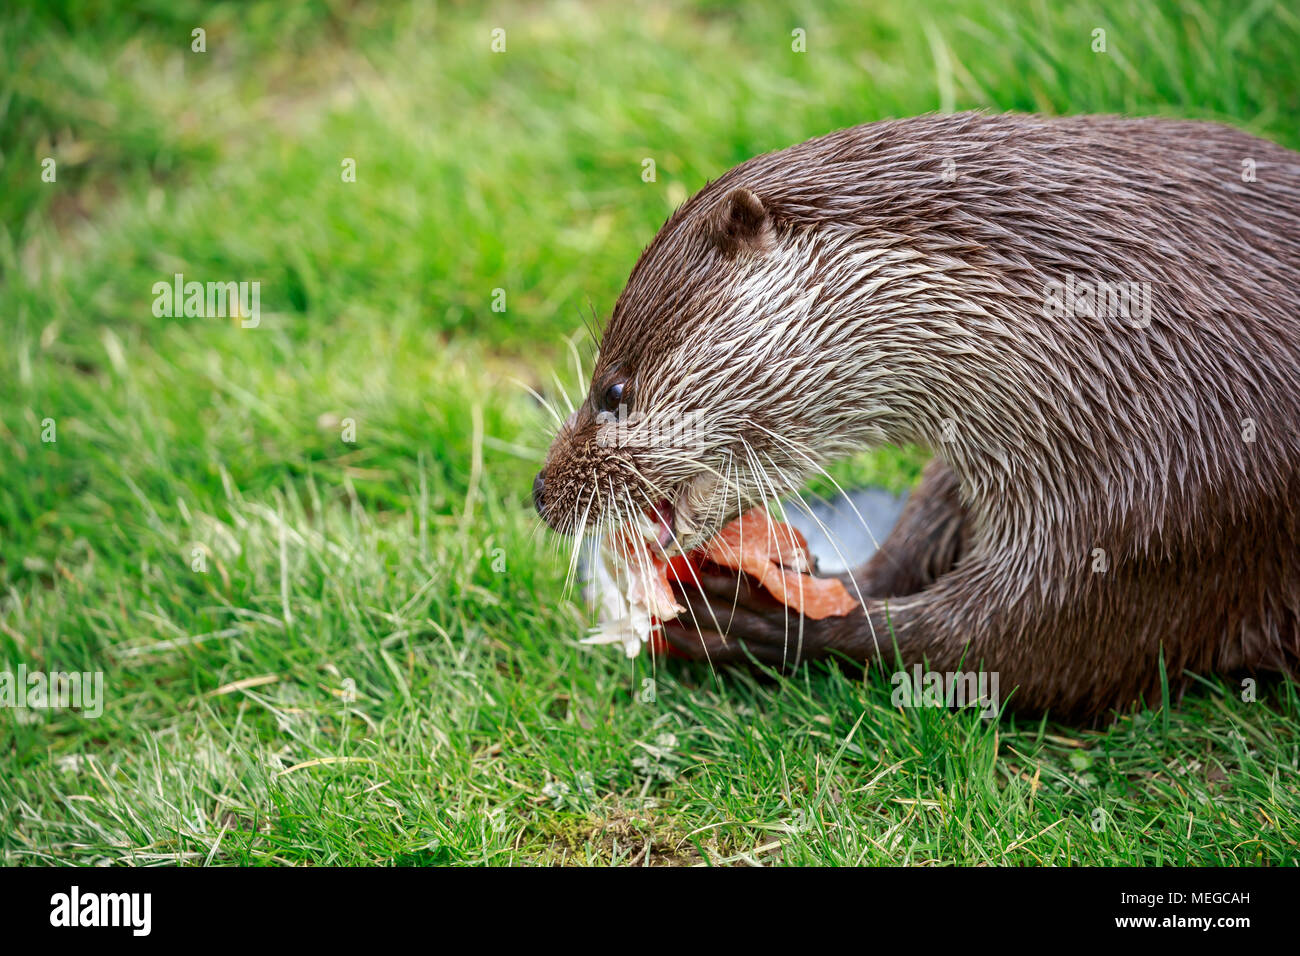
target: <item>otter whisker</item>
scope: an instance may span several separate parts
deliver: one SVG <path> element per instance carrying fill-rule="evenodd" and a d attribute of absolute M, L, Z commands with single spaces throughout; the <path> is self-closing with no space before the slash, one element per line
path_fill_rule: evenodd
<path fill-rule="evenodd" d="M 573 341 L 573 337 L 571 336 L 565 341 L 571 354 L 577 379 L 577 394 L 581 395 L 583 392 L 583 384 L 585 380 L 581 358 Z"/>
<path fill-rule="evenodd" d="M 784 508 L 770 478 L 748 442 L 742 439 L 742 447 L 750 464 L 750 469 L 761 489 L 764 483 L 771 493 L 771 502 L 775 502 L 781 520 L 785 519 Z M 790 630 L 790 619 L 789 605 L 782 601 L 784 625 L 783 660 L 787 659 L 788 645 Z M 798 633 L 796 651 L 796 663 L 802 652 L 804 617 L 801 613 L 798 617 Z M 762 492 L 765 507 L 771 508 L 767 492 Z M 802 576 L 799 582 L 801 604 L 803 587 Z"/>
<path fill-rule="evenodd" d="M 763 426 L 755 421 L 753 426 L 763 431 L 776 440 L 788 445 L 794 452 L 804 458 L 812 468 L 816 469 L 818 473 L 829 481 L 844 500 L 848 503 L 877 550 L 881 549 L 880 544 L 865 519 L 839 483 L 824 467 L 803 450 L 793 441 Z"/>
<path fill-rule="evenodd" d="M 880 550 L 880 544 L 859 510 L 833 476 L 793 441 L 755 422 L 755 426 L 773 438 L 789 446 L 791 450 L 802 457 L 814 468 L 829 480 L 843 499 L 847 502 L 878 551 Z M 849 568 L 848 576 L 859 603 L 864 611 L 873 646 L 880 658 L 879 639 L 870 615 L 867 611 L 867 603 L 853 569 Z M 811 519 L 816 522 L 823 532 L 842 563 L 848 568 L 849 563 L 837 543 L 838 536 L 832 534 L 807 505 L 797 491 L 795 493 Z M 793 483 L 786 483 L 793 487 Z M 774 468 L 778 467 L 772 462 Z"/>
<path fill-rule="evenodd" d="M 544 409 L 552 415 L 556 422 L 557 426 L 563 424 L 564 418 L 555 407 L 551 401 L 546 398 L 530 385 L 518 378 L 512 377 L 508 380 L 528 392 Z"/>
<path fill-rule="evenodd" d="M 576 408 L 570 395 L 557 374 L 553 370 L 551 376 L 553 383 L 563 399 L 565 404 L 568 409 L 570 414 L 576 414 Z"/>
<path fill-rule="evenodd" d="M 586 539 L 584 532 L 591 509 L 597 495 L 597 490 L 594 486 L 588 498 L 586 509 L 581 520 L 574 525 L 573 540 L 568 570 L 565 577 L 564 592 L 566 596 L 571 595 L 576 578 L 581 550 Z M 575 499 L 574 515 L 576 519 L 577 509 L 581 502 L 581 496 Z"/>
<path fill-rule="evenodd" d="M 590 318 L 579 309 L 578 314 L 583 323 L 594 350 L 598 353 L 600 345 L 600 337 L 602 330 L 598 313 L 589 297 L 587 302 Z"/>
<path fill-rule="evenodd" d="M 800 504 L 805 512 L 820 528 L 843 565 L 849 569 L 848 576 L 859 603 L 863 610 L 866 617 L 873 644 L 879 657 L 879 648 L 878 639 L 867 608 L 867 603 L 856 577 L 847 559 L 841 550 L 837 542 L 838 536 L 832 533 L 826 525 L 818 519 L 814 512 L 803 499 L 798 491 L 793 491 L 793 495 Z M 777 467 L 774 462 L 772 467 Z"/>
<path fill-rule="evenodd" d="M 704 593 L 703 585 L 693 566 L 689 562 L 685 562 L 686 566 L 689 570 L 694 584 Z M 723 631 L 718 621 L 710 608 L 709 614 L 713 622 L 715 631 L 723 636 L 725 642 L 726 635 Z M 669 530 L 671 541 L 679 550 L 684 550 L 673 529 L 670 526 Z M 696 624 L 698 632 L 699 630 L 698 620 Z M 689 603 L 686 608 L 691 611 Z M 694 618 L 694 612 L 691 610 L 692 618 Z M 629 499 L 629 504 L 633 503 Z M 653 509 L 653 504 L 649 506 Z"/>

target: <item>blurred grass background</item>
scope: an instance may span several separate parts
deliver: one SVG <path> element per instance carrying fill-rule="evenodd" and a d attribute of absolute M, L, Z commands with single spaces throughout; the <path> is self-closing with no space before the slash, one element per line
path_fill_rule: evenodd
<path fill-rule="evenodd" d="M 636 256 L 676 204 L 739 160 L 843 126 L 940 109 L 1145 113 L 1223 120 L 1297 148 L 1299 19 L 1289 3 L 790 3 L 525 4 L 88 2 L 17 0 L 0 15 L 0 496 L 0 661 L 36 669 L 105 671 L 106 713 L 0 711 L 0 839 L 4 862 L 445 863 L 1294 863 L 1300 834 L 1296 688 L 1278 681 L 1247 705 L 1235 685 L 1212 680 L 1188 699 L 1093 730 L 889 707 L 890 687 L 817 667 L 775 685 L 578 646 L 586 614 L 563 595 L 564 563 L 530 512 L 528 485 L 549 437 L 547 421 L 517 381 L 548 391 L 580 389 L 568 342 L 582 344 L 582 316 L 607 316 Z M 153 317 L 151 287 L 180 271 L 188 280 L 261 282 L 261 322 Z M 840 467 L 841 480 L 907 487 L 922 460 L 918 451 L 887 449 Z M 490 52 L 492 29 L 506 30 L 506 53 Z M 792 30 L 806 30 L 807 53 L 791 52 Z M 657 182 L 641 182 L 642 159 L 655 159 Z M 57 182 L 41 182 L 44 158 L 56 160 Z M 356 159 L 356 183 L 341 181 L 343 159 Z M 191 52 L 194 28 L 206 30 L 206 53 Z M 57 442 L 41 441 L 43 420 L 56 421 Z M 506 290 L 507 311 L 491 311 L 494 289 Z"/>

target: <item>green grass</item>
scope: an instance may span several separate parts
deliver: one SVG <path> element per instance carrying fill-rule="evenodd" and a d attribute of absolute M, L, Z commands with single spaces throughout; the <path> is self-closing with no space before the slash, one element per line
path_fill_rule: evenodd
<path fill-rule="evenodd" d="M 151 3 L 129 18 L 107 2 L 17 3 L 0 17 L 0 323 L 0 663 L 105 672 L 105 713 L 0 711 L 0 839 L 4 863 L 758 863 L 1285 864 L 1297 860 L 1300 699 L 1289 682 L 1265 683 L 1251 704 L 1234 684 L 1210 679 L 1185 698 L 1093 729 L 891 706 L 887 680 L 859 681 L 822 666 L 774 683 L 579 646 L 587 615 L 564 591 L 564 564 L 530 512 L 528 485 L 548 438 L 546 418 L 515 379 L 554 393 L 553 370 L 576 389 L 568 341 L 581 342 L 583 314 L 607 315 L 638 252 L 677 203 L 737 161 L 847 124 L 944 108 L 1135 112 L 1224 119 L 1297 148 L 1299 21 L 1285 3 L 988 6 L 967 2 L 793 4 L 735 13 L 729 4 L 376 6 L 322 1 L 306 5 Z M 260 280 L 262 324 L 153 317 L 151 286 L 178 271 L 195 280 Z M 837 477 L 903 487 L 917 475 L 919 452 L 887 450 L 844 464 Z M 507 29 L 507 53 L 489 53 L 491 28 Z M 193 27 L 207 29 L 207 54 L 189 52 Z M 1091 52 L 1094 27 L 1107 29 L 1108 54 Z M 791 53 L 792 29 L 807 30 L 807 54 Z M 343 158 L 357 159 L 357 183 L 340 181 Z M 40 180 L 44 157 L 57 160 L 57 182 Z M 656 159 L 657 182 L 641 182 L 643 158 Z M 57 442 L 41 442 L 43 420 L 55 419 Z M 507 311 L 491 311 L 494 289 L 506 289 Z"/>

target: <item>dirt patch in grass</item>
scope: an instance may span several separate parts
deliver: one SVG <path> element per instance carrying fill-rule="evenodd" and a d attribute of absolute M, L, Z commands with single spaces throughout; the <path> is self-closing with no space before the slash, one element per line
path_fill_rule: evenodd
<path fill-rule="evenodd" d="M 635 866 L 690 866 L 707 862 L 694 841 L 683 830 L 657 819 L 655 810 L 618 810 L 606 815 L 593 814 L 582 820 L 566 820 L 550 833 L 547 855 L 550 862 L 560 865 L 582 865 L 592 861 Z M 699 845 L 714 858 L 727 855 L 714 838 L 700 841 Z"/>

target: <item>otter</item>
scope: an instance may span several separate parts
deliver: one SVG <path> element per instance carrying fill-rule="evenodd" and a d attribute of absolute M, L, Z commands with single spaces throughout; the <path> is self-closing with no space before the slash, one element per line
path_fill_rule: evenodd
<path fill-rule="evenodd" d="M 705 186 L 671 216 L 638 260 L 601 337 L 587 398 L 561 427 L 532 488 L 540 516 L 562 534 L 606 529 L 645 512 L 659 521 L 661 544 L 692 549 L 747 507 L 791 494 L 833 459 L 884 443 L 918 444 L 934 454 L 900 519 L 871 559 L 845 578 L 862 603 L 849 617 L 794 621 L 744 577 L 710 573 L 677 594 L 691 612 L 664 628 L 672 647 L 691 658 L 782 667 L 825 656 L 998 673 L 1012 709 L 1081 718 L 1159 699 L 1163 680 L 1177 693 L 1191 674 L 1295 671 L 1300 645 L 1300 154 L 1223 125 L 1152 118 L 963 113 L 878 122 L 846 129 L 746 161 Z M 690 421 L 670 442 L 635 438 L 667 421 Z M 611 421 L 625 440 L 602 440 Z"/>

